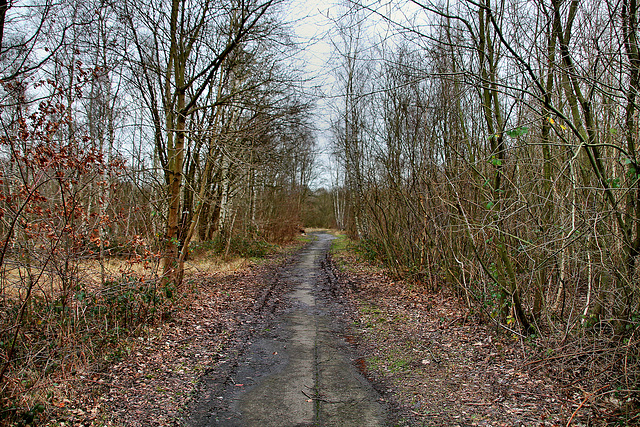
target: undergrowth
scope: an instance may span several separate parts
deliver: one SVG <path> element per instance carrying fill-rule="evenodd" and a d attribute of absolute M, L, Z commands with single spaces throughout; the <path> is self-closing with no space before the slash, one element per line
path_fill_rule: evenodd
<path fill-rule="evenodd" d="M 119 260 L 111 260 L 120 267 L 117 273 L 107 274 L 102 282 L 95 280 L 97 265 L 80 263 L 75 270 L 85 274 L 75 274 L 72 280 L 64 287 L 60 285 L 60 277 L 50 274 L 43 274 L 40 280 L 29 287 L 16 281 L 10 286 L 5 283 L 0 291 L 0 368 L 4 371 L 0 391 L 0 425 L 22 426 L 39 424 L 73 402 L 74 387 L 79 383 L 92 380 L 93 374 L 125 359 L 134 347 L 132 338 L 145 334 L 153 327 L 170 320 L 197 287 L 193 285 L 197 277 L 187 277 L 179 287 L 172 283 L 163 284 L 157 275 L 157 260 L 147 260 L 156 267 L 138 268 L 140 264 Z M 190 256 L 194 274 L 210 274 L 218 269 L 222 271 L 247 265 L 246 261 L 238 265 L 237 259 L 259 260 L 275 252 L 279 246 L 239 237 L 232 240 L 225 257 L 220 241 L 194 244 Z"/>
<path fill-rule="evenodd" d="M 209 241 L 199 242 L 192 244 L 192 256 L 200 256 L 208 253 L 230 257 L 259 258 L 263 258 L 276 250 L 277 245 L 267 242 L 263 240 L 255 239 L 240 235 L 235 235 L 228 239 L 219 238 Z"/>
<path fill-rule="evenodd" d="M 174 285 L 159 287 L 156 280 L 124 275 L 105 281 L 103 286 L 95 287 L 79 284 L 65 296 L 47 292 L 40 292 L 27 299 L 5 297 L 2 302 L 0 345 L 4 351 L 3 367 L 5 371 L 0 396 L 0 424 L 14 425 L 18 426 L 37 423 L 40 418 L 46 418 L 49 411 L 64 407 L 68 382 L 87 376 L 89 371 L 99 370 L 107 364 L 117 362 L 127 355 L 126 341 L 130 336 L 138 334 L 143 328 L 167 317 L 177 298 Z M 23 313 L 17 337 L 13 332 L 21 309 Z"/>

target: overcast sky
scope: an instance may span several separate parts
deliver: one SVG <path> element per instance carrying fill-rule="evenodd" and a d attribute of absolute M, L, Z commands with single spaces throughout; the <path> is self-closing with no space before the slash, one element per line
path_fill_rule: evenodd
<path fill-rule="evenodd" d="M 335 91 L 335 75 L 333 71 L 335 64 L 331 39 L 335 25 L 334 21 L 339 2 L 315 0 L 291 0 L 290 5 L 286 10 L 285 21 L 290 22 L 298 43 L 304 49 L 300 53 L 299 64 L 307 80 L 306 85 L 306 90 L 316 101 L 316 107 L 314 123 L 317 129 L 316 134 L 320 152 L 319 159 L 322 167 L 327 167 L 330 140 L 331 136 L 330 131 L 331 109 L 325 96 Z M 313 185 L 317 187 L 331 185 L 328 172 L 324 170 Z"/>
<path fill-rule="evenodd" d="M 348 0 L 291 0 L 285 7 L 285 21 L 290 23 L 299 44 L 303 49 L 300 55 L 301 60 L 300 65 L 307 79 L 306 90 L 316 99 L 316 115 L 314 120 L 317 131 L 321 167 L 328 167 L 331 138 L 330 124 L 336 110 L 332 105 L 339 101 L 340 89 L 337 84 L 335 68 L 340 66 L 340 59 L 332 43 L 332 38 L 337 41 L 337 22 L 351 4 Z M 420 11 L 419 7 L 409 1 L 387 1 L 370 0 L 367 5 L 394 21 L 413 27 L 419 27 L 423 31 L 426 15 Z M 375 13 L 368 11 L 365 26 L 368 40 L 375 42 L 384 41 L 384 45 L 392 45 L 394 40 L 403 38 L 400 34 L 400 27 L 395 26 Z M 313 186 L 317 187 L 331 185 L 329 173 L 325 170 Z"/>

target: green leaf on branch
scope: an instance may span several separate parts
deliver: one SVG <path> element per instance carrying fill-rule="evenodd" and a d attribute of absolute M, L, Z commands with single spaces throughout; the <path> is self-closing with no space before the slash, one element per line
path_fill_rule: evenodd
<path fill-rule="evenodd" d="M 620 179 L 618 178 L 609 178 L 606 180 L 612 189 L 613 188 L 620 188 Z"/>
<path fill-rule="evenodd" d="M 521 126 L 505 132 L 508 136 L 513 138 L 518 137 L 524 135 L 528 133 L 529 129 L 528 127 Z"/>
<path fill-rule="evenodd" d="M 629 166 L 629 167 L 626 173 L 627 178 L 634 181 L 640 178 L 640 174 L 637 169 L 636 165 L 632 160 L 628 158 L 624 158 L 623 160 L 623 164 Z"/>

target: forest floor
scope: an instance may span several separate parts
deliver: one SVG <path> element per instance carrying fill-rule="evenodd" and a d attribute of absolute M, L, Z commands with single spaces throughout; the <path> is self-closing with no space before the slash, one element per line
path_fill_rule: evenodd
<path fill-rule="evenodd" d="M 583 426 L 618 425 L 609 405 L 589 401 L 589 393 L 580 392 L 579 387 L 564 388 L 549 376 L 549 367 L 529 343 L 524 343 L 519 337 L 497 331 L 493 325 L 482 321 L 480 316 L 471 314 L 462 300 L 446 291 L 432 291 L 419 285 L 393 280 L 380 269 L 357 260 L 355 256 L 342 253 L 338 256 L 340 289 L 354 306 L 355 341 L 363 358 L 359 360 L 360 367 L 382 392 L 386 392 L 404 411 L 404 419 L 408 425 L 430 426 Z"/>
<path fill-rule="evenodd" d="M 350 253 L 340 252 L 322 263 L 326 274 L 323 292 L 345 308 L 340 317 L 346 327 L 338 338 L 350 345 L 353 364 L 372 384 L 389 409 L 393 425 L 432 426 L 606 426 L 610 409 L 592 401 L 576 387 L 564 388 L 552 380 L 531 355 L 527 345 L 471 315 L 458 298 L 443 291 L 432 291 L 391 279 L 380 269 L 363 262 Z M 272 326 L 291 304 L 287 296 L 291 289 L 282 275 L 295 256 L 290 254 L 277 256 L 261 265 L 234 272 L 208 274 L 193 280 L 193 291 L 190 300 L 174 311 L 172 319 L 129 343 L 122 360 L 101 371 L 84 373 L 75 398 L 60 402 L 56 417 L 48 425 L 125 426 L 163 426 L 188 424 L 188 412 L 201 391 L 202 381 L 214 371 L 223 376 L 237 368 L 250 341 L 260 332 Z"/>

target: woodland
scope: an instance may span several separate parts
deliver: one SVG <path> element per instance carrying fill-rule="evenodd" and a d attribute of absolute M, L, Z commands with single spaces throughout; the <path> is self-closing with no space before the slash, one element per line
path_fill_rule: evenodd
<path fill-rule="evenodd" d="M 498 0 L 345 2 L 322 6 L 332 29 L 325 35 L 333 50 L 328 68 L 332 84 L 323 96 L 311 88 L 297 55 L 315 47 L 294 36 L 296 22 L 285 19 L 294 0 L 121 0 L 0 0 L 0 423 L 26 412 L 32 419 L 53 403 L 44 384 L 74 373 L 80 365 L 115 362 L 119 342 L 167 320 L 198 278 L 186 272 L 185 263 L 198 259 L 260 258 L 293 240 L 305 226 L 344 230 L 360 255 L 412 289 L 447 290 L 476 318 L 491 325 L 495 333 L 527 346 L 580 377 L 585 400 L 608 400 L 637 422 L 640 374 L 640 152 L 640 51 L 637 0 Z M 319 144 L 316 106 L 326 102 L 330 131 L 326 147 Z"/>

